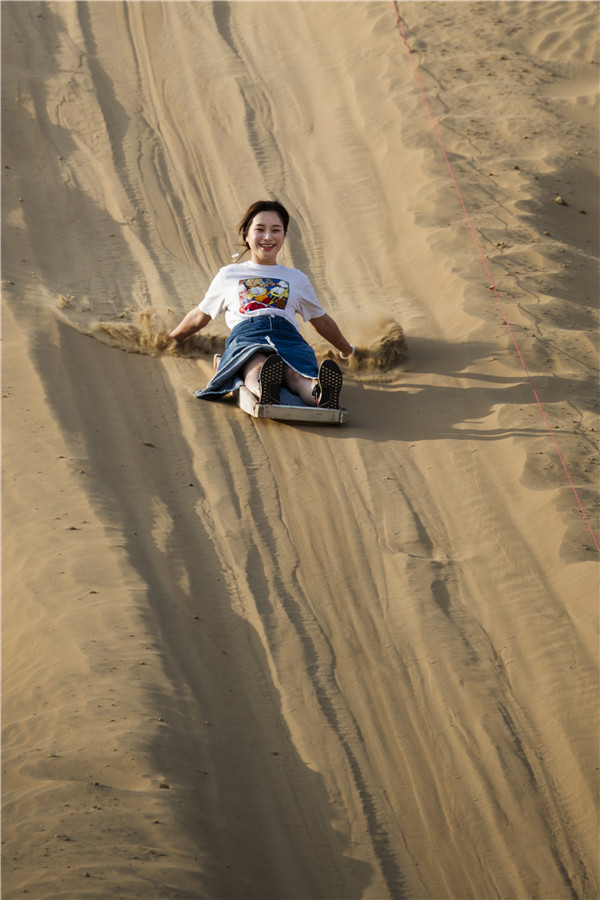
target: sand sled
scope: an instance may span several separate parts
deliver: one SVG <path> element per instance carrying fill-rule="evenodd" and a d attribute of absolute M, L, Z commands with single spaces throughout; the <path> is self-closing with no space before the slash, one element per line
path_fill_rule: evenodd
<path fill-rule="evenodd" d="M 265 418 L 284 421 L 306 422 L 324 424 L 342 424 L 348 421 L 347 409 L 331 409 L 306 406 L 299 397 L 282 387 L 280 404 L 265 404 L 260 402 L 243 384 L 238 390 L 238 405 L 246 413 L 256 418 Z"/>

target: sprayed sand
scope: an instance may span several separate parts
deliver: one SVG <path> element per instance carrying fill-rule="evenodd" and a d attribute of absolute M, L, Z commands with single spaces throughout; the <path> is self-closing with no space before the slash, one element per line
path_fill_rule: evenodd
<path fill-rule="evenodd" d="M 3 237 L 3 898 L 205 898 L 227 900 L 597 898 L 598 530 L 598 3 L 400 2 L 413 62 L 399 34 L 392 2 L 7 3 L 2 11 Z M 351 421 L 340 429 L 252 421 L 230 403 L 202 403 L 192 393 L 207 382 L 227 331 L 222 320 L 176 349 L 167 334 L 236 250 L 235 226 L 246 205 L 262 196 L 278 196 L 293 214 L 285 261 L 304 270 L 359 352 L 347 365 L 343 399 Z M 450 177 L 413 70 L 415 64 L 510 328 L 498 303 Z M 559 458 L 561 452 L 590 524 L 590 532 Z M 307 329 L 320 357 L 329 352 Z M 530 370 L 526 378 L 511 331 Z"/>

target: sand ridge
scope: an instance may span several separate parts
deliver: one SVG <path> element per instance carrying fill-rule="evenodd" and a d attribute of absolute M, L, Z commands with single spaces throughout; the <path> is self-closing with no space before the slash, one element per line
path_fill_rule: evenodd
<path fill-rule="evenodd" d="M 598 557 L 473 244 L 397 27 L 393 4 L 380 2 L 9 3 L 3 8 L 3 896 L 69 897 L 310 898 L 592 898 L 597 896 Z M 598 529 L 598 3 L 400 2 L 399 6 L 414 60 L 508 319 L 595 535 Z M 222 321 L 177 353 L 165 335 L 238 248 L 234 228 L 246 205 L 261 195 L 278 196 L 293 212 L 285 262 L 302 268 L 362 353 L 344 369 L 349 424 L 339 429 L 251 421 L 232 404 L 196 401 L 226 334 Z"/>

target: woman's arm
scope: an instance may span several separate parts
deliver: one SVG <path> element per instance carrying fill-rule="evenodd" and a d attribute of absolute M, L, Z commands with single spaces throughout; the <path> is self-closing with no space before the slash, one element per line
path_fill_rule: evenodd
<path fill-rule="evenodd" d="M 175 329 L 170 333 L 169 337 L 173 338 L 178 341 L 181 341 L 205 327 L 211 321 L 211 317 L 196 307 L 188 313 Z"/>
<path fill-rule="evenodd" d="M 310 324 L 314 327 L 318 334 L 335 347 L 342 355 L 346 357 L 352 354 L 354 348 L 343 335 L 337 324 L 333 318 L 327 314 L 321 316 L 310 320 Z"/>

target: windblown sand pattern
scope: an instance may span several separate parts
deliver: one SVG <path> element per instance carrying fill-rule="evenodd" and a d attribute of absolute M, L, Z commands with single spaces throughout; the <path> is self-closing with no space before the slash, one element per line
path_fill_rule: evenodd
<path fill-rule="evenodd" d="M 594 2 L 399 2 L 399 8 L 431 111 L 531 380 L 526 377 L 440 151 L 391 2 L 17 2 L 2 8 L 3 210 L 3 898 L 265 900 L 592 900 L 599 895 L 598 854 L 598 316 L 598 4 Z M 264 195 L 281 199 L 293 214 L 285 262 L 303 270 L 359 351 L 344 367 L 349 424 L 340 428 L 255 422 L 231 404 L 197 401 L 227 333 L 222 321 L 176 349 L 167 334 L 237 250 L 235 226 L 247 204 Z M 587 527 L 531 387 L 539 398 L 592 529 Z M 320 358 L 330 352 L 307 328 Z"/>

